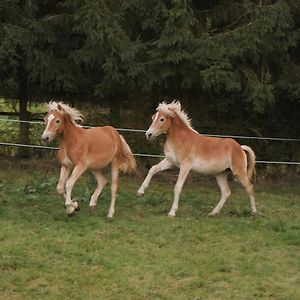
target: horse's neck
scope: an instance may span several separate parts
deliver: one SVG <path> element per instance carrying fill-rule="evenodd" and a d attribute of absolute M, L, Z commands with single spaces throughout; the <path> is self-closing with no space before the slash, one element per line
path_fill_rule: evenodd
<path fill-rule="evenodd" d="M 60 141 L 60 145 L 65 148 L 72 147 L 76 144 L 76 140 L 77 141 L 81 131 L 81 127 L 75 125 L 69 118 L 70 117 L 65 117 L 64 120 L 64 128 Z"/>
<path fill-rule="evenodd" d="M 176 117 L 171 118 L 171 124 L 167 134 L 167 139 L 173 143 L 180 142 L 182 142 L 183 138 L 188 136 L 193 130 L 194 129 L 189 128 L 179 117 L 175 116 Z"/>

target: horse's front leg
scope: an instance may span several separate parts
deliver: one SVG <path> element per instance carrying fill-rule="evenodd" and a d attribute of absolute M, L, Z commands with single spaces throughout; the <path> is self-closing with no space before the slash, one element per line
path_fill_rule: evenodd
<path fill-rule="evenodd" d="M 59 181 L 56 188 L 59 195 L 63 196 L 64 198 L 65 194 L 65 186 L 66 182 L 70 175 L 71 171 L 71 169 L 66 167 L 62 165 L 61 168 L 60 172 L 60 176 Z"/>
<path fill-rule="evenodd" d="M 66 188 L 65 203 L 66 211 L 67 215 L 72 216 L 75 214 L 75 209 L 79 208 L 78 207 L 78 203 L 77 202 L 73 202 L 71 198 L 71 193 L 74 185 L 78 178 L 85 172 L 86 168 L 87 167 L 83 164 L 77 164 L 74 168 L 71 175 L 67 181 L 66 184 Z"/>
<path fill-rule="evenodd" d="M 181 165 L 180 167 L 180 171 L 178 177 L 174 190 L 174 198 L 172 206 L 170 211 L 168 215 L 171 217 L 175 217 L 176 216 L 176 212 L 178 208 L 178 205 L 180 194 L 182 190 L 183 185 L 191 169 L 191 166 L 189 165 Z"/>
<path fill-rule="evenodd" d="M 140 187 L 137 193 L 137 196 L 141 196 L 144 194 L 145 190 L 148 186 L 154 174 L 158 173 L 158 172 L 166 170 L 171 168 L 173 165 L 170 161 L 165 158 L 159 163 L 151 167 L 144 181 Z"/>

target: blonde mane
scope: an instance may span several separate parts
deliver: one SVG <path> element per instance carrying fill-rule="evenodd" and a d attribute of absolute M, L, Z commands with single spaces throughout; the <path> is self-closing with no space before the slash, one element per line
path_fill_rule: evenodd
<path fill-rule="evenodd" d="M 58 102 L 54 101 L 50 101 L 48 104 L 48 112 L 52 111 L 56 111 L 60 113 L 62 115 L 67 114 L 70 118 L 71 122 L 72 121 L 76 126 L 78 122 L 81 123 L 83 122 L 83 117 L 82 115 L 77 109 L 73 108 L 67 104 L 64 104 L 64 103 L 60 101 Z"/>
<path fill-rule="evenodd" d="M 185 111 L 181 109 L 181 105 L 180 101 L 174 100 L 172 102 L 168 104 L 164 102 L 160 103 L 157 108 L 156 110 L 161 112 L 171 117 L 178 116 L 183 123 L 189 128 L 194 130 L 192 127 L 191 123 L 191 119 L 190 119 Z"/>

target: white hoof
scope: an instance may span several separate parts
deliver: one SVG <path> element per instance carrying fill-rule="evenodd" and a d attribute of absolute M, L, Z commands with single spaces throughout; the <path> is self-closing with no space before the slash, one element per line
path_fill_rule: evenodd
<path fill-rule="evenodd" d="M 68 205 L 67 207 L 66 205 L 66 214 L 69 216 L 73 216 L 75 213 L 75 209 L 72 205 Z"/>
<path fill-rule="evenodd" d="M 169 212 L 168 217 L 172 218 L 176 217 L 176 214 L 172 212 Z"/>
<path fill-rule="evenodd" d="M 57 188 L 57 193 L 62 196 L 64 196 L 65 191 L 64 190 L 64 189 Z"/>
<path fill-rule="evenodd" d="M 77 201 L 74 201 L 72 204 L 72 205 L 76 211 L 77 210 L 79 209 L 79 205 Z"/>
<path fill-rule="evenodd" d="M 114 212 L 109 212 L 107 216 L 107 218 L 112 219 L 114 214 Z"/>
<path fill-rule="evenodd" d="M 140 197 L 144 195 L 144 191 L 141 191 L 139 190 L 136 195 L 138 196 L 136 197 Z"/>
<path fill-rule="evenodd" d="M 90 212 L 92 212 L 92 213 L 97 211 L 97 206 L 95 205 L 90 205 L 89 208 Z"/>
<path fill-rule="evenodd" d="M 216 212 L 212 212 L 208 214 L 208 217 L 214 217 L 218 214 Z"/>

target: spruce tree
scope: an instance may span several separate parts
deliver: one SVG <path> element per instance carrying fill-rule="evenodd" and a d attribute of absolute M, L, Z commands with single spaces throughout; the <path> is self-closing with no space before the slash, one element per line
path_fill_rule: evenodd
<path fill-rule="evenodd" d="M 65 16 L 66 12 L 58 5 L 59 1 L 2 1 L 0 5 L 0 84 L 1 94 L 11 99 L 18 99 L 19 103 L 19 119 L 25 121 L 30 119 L 30 115 L 28 111 L 28 102 L 41 97 L 43 101 L 47 94 L 63 96 L 76 90 L 75 77 L 75 72 L 68 60 L 68 51 L 66 50 L 72 42 L 69 43 L 70 34 L 65 22 Z M 20 123 L 20 143 L 29 144 L 29 127 L 28 123 Z M 23 149 L 20 154 L 27 157 L 28 152 Z"/>
<path fill-rule="evenodd" d="M 118 125 L 120 105 L 121 100 L 130 90 L 134 83 L 135 79 L 143 72 L 143 65 L 139 60 L 139 54 L 143 47 L 139 40 L 132 40 L 123 25 L 124 8 L 119 1 L 89 0 L 84 1 L 67 1 L 67 4 L 73 11 L 72 19 L 74 32 L 81 38 L 81 45 L 71 53 L 70 57 L 82 70 L 87 76 L 92 93 L 100 99 L 108 98 L 111 111 L 111 123 Z"/>

